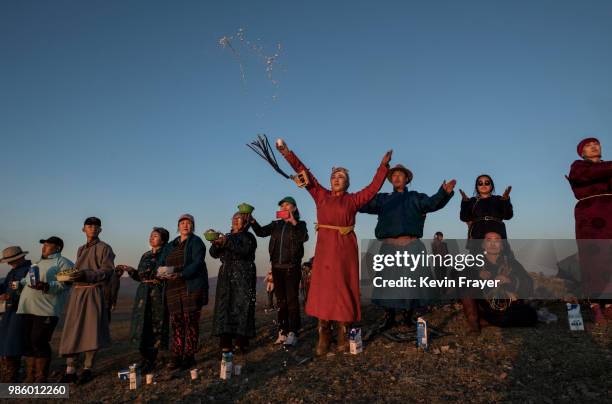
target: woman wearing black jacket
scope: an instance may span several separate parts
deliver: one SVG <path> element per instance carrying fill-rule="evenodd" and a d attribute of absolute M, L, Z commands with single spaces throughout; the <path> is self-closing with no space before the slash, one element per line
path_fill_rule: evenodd
<path fill-rule="evenodd" d="M 482 242 L 488 232 L 498 233 L 503 241 L 505 253 L 512 256 L 512 251 L 507 241 L 507 234 L 504 221 L 513 218 L 513 209 L 509 195 L 512 187 L 507 187 L 502 196 L 495 195 L 495 186 L 491 177 L 485 173 L 476 178 L 474 192 L 474 196 L 470 198 L 461 190 L 462 200 L 460 214 L 460 220 L 467 223 L 468 229 L 468 235 L 467 248 L 471 254 L 477 254 L 482 252 Z M 478 309 L 476 300 L 466 297 L 461 299 L 471 334 L 480 334 L 480 325 L 478 321 Z"/>
<path fill-rule="evenodd" d="M 270 261 L 272 266 L 272 276 L 274 280 L 274 291 L 279 309 L 278 313 L 279 333 L 278 338 L 275 343 L 295 346 L 297 342 L 297 335 L 301 325 L 299 298 L 299 289 L 301 278 L 301 263 L 304 253 L 304 244 L 308 239 L 306 223 L 299 220 L 299 214 L 295 200 L 291 197 L 285 197 L 277 204 L 280 206 L 279 219 L 261 227 L 254 218 L 252 221 L 252 227 L 256 235 L 260 237 L 271 237 L 269 244 Z"/>
<path fill-rule="evenodd" d="M 483 174 L 476 179 L 474 196 L 470 198 L 461 190 L 462 198 L 460 216 L 460 220 L 467 223 L 468 227 L 468 239 L 482 240 L 487 232 L 495 232 L 501 235 L 502 239 L 507 239 L 506 227 L 503 221 L 513 218 L 513 209 L 509 195 L 512 187 L 507 187 L 503 195 L 499 196 L 494 194 L 495 190 L 494 182 L 489 175 Z M 475 248 L 480 248 L 480 242 L 474 244 Z"/>

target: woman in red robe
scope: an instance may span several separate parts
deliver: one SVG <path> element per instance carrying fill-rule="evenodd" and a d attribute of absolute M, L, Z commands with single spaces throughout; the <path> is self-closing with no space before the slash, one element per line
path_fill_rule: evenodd
<path fill-rule="evenodd" d="M 336 321 L 337 329 L 337 351 L 342 352 L 346 351 L 348 328 L 351 322 L 359 321 L 361 317 L 359 278 L 359 261 L 357 239 L 353 230 L 357 211 L 374 197 L 385 181 L 391 159 L 392 151 L 387 152 L 383 158 L 371 183 L 359 192 L 348 194 L 349 180 L 348 171 L 343 168 L 333 168 L 330 181 L 331 191 L 323 187 L 293 152 L 289 150 L 283 141 L 278 141 L 277 148 L 297 173 L 304 171 L 309 179 L 306 188 L 313 198 L 317 209 L 317 239 L 313 264 L 311 282 L 305 309 L 306 313 L 318 319 L 319 339 L 316 350 L 318 357 L 328 352 L 331 338 L 331 321 Z"/>
<path fill-rule="evenodd" d="M 575 231 L 577 240 L 586 240 L 578 243 L 580 265 L 582 274 L 582 283 L 584 291 L 589 297 L 594 298 L 612 293 L 612 240 L 612 162 L 601 160 L 601 146 L 599 140 L 595 138 L 586 138 L 577 145 L 577 153 L 583 160 L 576 160 L 572 165 L 568 179 L 578 201 L 575 207 Z M 599 323 L 604 322 L 606 317 L 612 320 L 612 300 L 591 300 L 591 307 L 595 321 Z M 602 304 L 605 310 L 602 314 Z M 588 240 L 599 240 L 594 242 Z"/>

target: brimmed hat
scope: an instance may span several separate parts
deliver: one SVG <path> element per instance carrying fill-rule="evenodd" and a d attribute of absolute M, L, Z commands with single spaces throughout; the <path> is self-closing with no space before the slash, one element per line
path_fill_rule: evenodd
<path fill-rule="evenodd" d="M 410 183 L 413 179 L 413 175 L 411 171 L 402 165 L 401 164 L 397 164 L 389 170 L 387 175 L 387 179 L 391 182 L 392 174 L 396 171 L 401 171 L 405 174 L 406 178 L 406 184 Z"/>
<path fill-rule="evenodd" d="M 582 140 L 581 140 L 577 146 L 577 152 L 580 157 L 583 157 L 583 149 L 586 144 L 591 142 L 595 142 L 599 144 L 600 144 L 599 140 L 598 139 L 593 137 L 589 137 Z"/>
<path fill-rule="evenodd" d="M 40 244 L 48 243 L 51 244 L 58 246 L 60 249 L 60 251 L 63 250 L 64 244 L 63 240 L 60 238 L 56 236 L 52 236 L 47 239 L 43 239 L 39 240 Z"/>
<path fill-rule="evenodd" d="M 5 248 L 2 252 L 2 258 L 0 259 L 0 263 L 10 263 L 19 259 L 27 255 L 29 251 L 22 251 L 21 247 L 17 246 L 12 246 Z"/>

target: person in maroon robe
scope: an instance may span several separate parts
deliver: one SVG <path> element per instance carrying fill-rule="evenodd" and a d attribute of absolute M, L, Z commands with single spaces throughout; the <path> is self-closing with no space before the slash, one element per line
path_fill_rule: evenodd
<path fill-rule="evenodd" d="M 583 160 L 577 160 L 572 163 L 568 179 L 575 196 L 578 201 L 575 207 L 575 231 L 577 240 L 585 240 L 578 242 L 578 251 L 582 276 L 583 290 L 588 297 L 595 298 L 612 294 L 612 248 L 611 244 L 612 234 L 612 162 L 601 160 L 601 144 L 597 138 L 585 138 L 577 145 L 577 153 Z M 596 323 L 602 323 L 607 318 L 612 320 L 612 300 L 591 300 L 591 307 Z M 589 240 L 599 240 L 594 242 Z"/>
<path fill-rule="evenodd" d="M 350 323 L 361 320 L 359 276 L 359 261 L 357 239 L 354 232 L 355 218 L 358 210 L 373 198 L 383 185 L 389 169 L 392 151 L 386 152 L 371 183 L 359 192 L 348 194 L 349 181 L 348 170 L 341 168 L 333 168 L 331 176 L 331 190 L 324 188 L 293 152 L 289 150 L 283 141 L 279 140 L 276 147 L 296 172 L 305 172 L 308 178 L 306 188 L 313 198 L 317 209 L 317 239 L 312 267 L 312 276 L 305 311 L 318 319 L 319 340 L 315 351 L 318 356 L 326 354 L 329 349 L 331 337 L 331 321 L 336 321 L 337 331 L 337 352 L 344 352 L 348 346 L 347 336 Z"/>

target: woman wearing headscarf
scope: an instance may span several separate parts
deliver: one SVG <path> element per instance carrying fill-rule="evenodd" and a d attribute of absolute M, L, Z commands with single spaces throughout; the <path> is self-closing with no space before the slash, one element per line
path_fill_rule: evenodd
<path fill-rule="evenodd" d="M 502 196 L 495 194 L 495 187 L 492 177 L 486 174 L 482 174 L 476 178 L 473 197 L 468 197 L 461 189 L 462 200 L 460 214 L 460 219 L 468 225 L 468 238 L 467 247 L 471 254 L 476 254 L 482 252 L 482 241 L 488 232 L 494 232 L 500 235 L 504 242 L 505 249 L 508 254 L 513 254 L 506 240 L 507 234 L 504 221 L 513 218 L 513 209 L 510 199 L 511 186 L 507 187 Z M 466 317 L 470 332 L 476 334 L 480 332 L 480 325 L 478 321 L 477 303 L 474 299 L 462 298 L 463 309 Z"/>
<path fill-rule="evenodd" d="M 581 159 L 572 163 L 568 179 L 575 196 L 578 200 L 574 211 L 576 240 L 585 240 L 578 243 L 578 249 L 584 292 L 591 297 L 597 297 L 605 293 L 612 294 L 612 283 L 610 263 L 612 262 L 612 248 L 610 248 L 610 239 L 612 239 L 612 162 L 602 160 L 601 145 L 598 139 L 590 137 L 582 140 L 577 147 L 577 152 Z M 592 300 L 591 307 L 596 323 L 604 322 L 605 318 L 612 319 L 612 300 Z M 594 242 L 586 240 L 598 240 Z"/>
<path fill-rule="evenodd" d="M 195 354 L 198 350 L 199 330 L 199 319 L 202 306 L 208 304 L 208 275 L 205 260 L 206 249 L 202 240 L 194 234 L 195 222 L 193 215 L 184 214 L 178 218 L 178 226 L 179 236 L 164 247 L 160 260 L 160 266 L 173 267 L 174 273 L 166 277 L 165 297 L 172 327 L 172 358 L 167 367 L 172 370 L 179 368 L 188 369 L 195 365 Z"/>
<path fill-rule="evenodd" d="M 254 235 L 249 232 L 250 215 L 237 212 L 232 216 L 231 232 L 213 241 L 210 250 L 210 256 L 221 260 L 221 266 L 218 274 L 213 321 L 213 335 L 220 337 L 220 347 L 223 352 L 232 352 L 235 346 L 239 352 L 247 352 L 249 338 L 255 337 L 256 268 L 255 263 L 255 254 L 257 243 Z"/>
<path fill-rule="evenodd" d="M 324 188 L 294 153 L 288 149 L 284 141 L 277 141 L 277 148 L 296 172 L 305 172 L 308 179 L 306 188 L 314 200 L 317 208 L 317 237 L 310 289 L 306 305 L 306 313 L 317 318 L 319 338 L 316 350 L 317 355 L 324 355 L 329 349 L 331 337 L 330 321 L 335 321 L 337 330 L 337 351 L 344 351 L 348 344 L 347 338 L 348 328 L 352 322 L 359 321 L 361 317 L 359 277 L 359 261 L 357 241 L 354 228 L 357 211 L 373 198 L 383 185 L 389 169 L 392 151 L 386 152 L 371 183 L 359 192 L 353 193 L 347 192 L 350 183 L 348 170 L 340 167 L 333 168 L 330 180 L 331 190 Z"/>
<path fill-rule="evenodd" d="M 151 249 L 143 254 L 136 269 L 125 265 L 118 265 L 117 269 L 127 271 L 130 277 L 139 283 L 136 293 L 132 312 L 130 336 L 130 342 L 138 347 L 142 357 L 141 369 L 146 373 L 151 372 L 154 368 L 159 349 L 167 349 L 169 334 L 169 318 L 165 300 L 165 281 L 157 276 L 157 271 L 162 250 L 169 240 L 169 231 L 160 227 L 154 227 L 150 234 L 149 241 Z"/>

